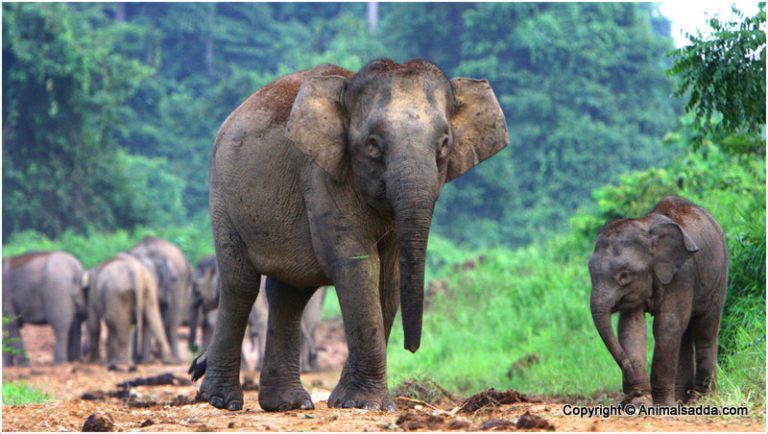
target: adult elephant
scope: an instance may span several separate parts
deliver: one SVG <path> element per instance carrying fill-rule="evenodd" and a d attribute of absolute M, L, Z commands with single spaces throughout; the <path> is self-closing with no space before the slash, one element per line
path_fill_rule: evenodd
<path fill-rule="evenodd" d="M 82 323 L 85 318 L 85 305 L 78 297 L 82 287 L 84 270 L 80 262 L 71 254 L 64 252 L 32 252 L 22 255 L 3 259 L 3 315 L 8 323 L 3 325 L 5 338 L 11 338 L 12 354 L 4 351 L 3 358 L 5 365 L 19 364 L 27 364 L 28 360 L 24 352 L 20 329 L 24 324 L 51 325 L 55 335 L 54 363 L 58 364 L 79 359 L 81 352 L 81 335 Z"/>
<path fill-rule="evenodd" d="M 179 328 L 186 313 L 192 285 L 192 268 L 185 256 L 177 246 L 165 240 L 149 236 L 144 238 L 127 253 L 150 260 L 154 264 L 158 277 L 158 293 L 160 310 L 166 335 L 168 339 L 173 356 L 180 361 L 180 355 L 178 345 Z"/>
<path fill-rule="evenodd" d="M 107 363 L 110 369 L 117 369 L 119 365 L 126 364 L 130 367 L 148 355 L 150 338 L 158 342 L 164 363 L 175 362 L 163 329 L 157 294 L 157 279 L 150 262 L 144 263 L 139 258 L 129 254 L 121 253 L 101 264 L 88 272 L 88 285 L 85 290 L 88 302 L 88 320 L 90 361 L 95 362 L 100 359 L 100 335 L 102 320 L 108 328 L 107 351 Z"/>
<path fill-rule="evenodd" d="M 386 346 L 396 311 L 401 303 L 406 349 L 415 352 L 420 344 L 426 247 L 434 206 L 443 185 L 505 147 L 509 137 L 504 116 L 488 81 L 460 78 L 449 80 L 436 65 L 420 59 L 401 64 L 388 60 L 375 60 L 355 73 L 331 64 L 288 75 L 258 90 L 229 116 L 220 129 L 214 146 L 210 182 L 211 216 L 221 281 L 219 316 L 210 347 L 190 368 L 194 379 L 206 374 L 200 389 L 204 398 L 217 408 L 242 409 L 243 397 L 238 374 L 240 348 L 250 309 L 258 293 L 261 274 L 269 277 L 265 286 L 269 305 L 268 336 L 258 398 L 262 409 L 272 411 L 314 407 L 309 395 L 302 387 L 299 376 L 300 326 L 303 308 L 318 286 L 336 285 L 350 352 L 339 382 L 327 402 L 332 407 L 395 409 L 387 391 Z"/>

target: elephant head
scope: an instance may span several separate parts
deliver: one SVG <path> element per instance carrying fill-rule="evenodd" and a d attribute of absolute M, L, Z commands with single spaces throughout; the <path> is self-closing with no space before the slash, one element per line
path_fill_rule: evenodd
<path fill-rule="evenodd" d="M 488 81 L 463 78 L 448 79 L 438 67 L 427 61 L 413 60 L 401 65 L 385 59 L 371 62 L 350 78 L 338 76 L 316 76 L 304 80 L 293 106 L 286 128 L 287 136 L 336 182 L 351 183 L 368 205 L 383 214 L 393 216 L 398 237 L 400 257 L 400 295 L 406 348 L 414 352 L 420 344 L 426 245 L 434 207 L 443 185 L 499 151 L 508 144 L 508 132 L 503 113 Z"/>
<path fill-rule="evenodd" d="M 609 223 L 598 234 L 595 250 L 589 261 L 589 269 L 592 283 L 591 300 L 591 311 L 593 320 L 604 343 L 622 370 L 629 373 L 631 378 L 635 378 L 630 361 L 617 339 L 611 323 L 611 313 L 631 310 L 644 306 L 651 306 L 654 299 L 660 299 L 663 286 L 671 282 L 679 268 L 698 250 L 698 246 L 684 229 L 668 217 L 658 214 L 650 214 L 642 219 L 623 219 Z"/>

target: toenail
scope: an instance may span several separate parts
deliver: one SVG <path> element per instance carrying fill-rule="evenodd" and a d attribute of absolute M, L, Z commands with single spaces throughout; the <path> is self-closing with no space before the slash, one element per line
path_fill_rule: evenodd
<path fill-rule="evenodd" d="M 227 404 L 227 410 L 234 411 L 243 409 L 242 408 L 242 402 L 235 400 L 231 401 Z"/>
<path fill-rule="evenodd" d="M 342 408 L 355 408 L 355 403 L 353 400 L 349 400 L 343 403 Z"/>
<path fill-rule="evenodd" d="M 223 398 L 216 396 L 212 397 L 209 402 L 215 407 L 218 408 L 224 408 L 224 402 Z"/>
<path fill-rule="evenodd" d="M 313 402 L 312 404 L 311 400 L 307 400 L 302 403 L 301 408 L 305 410 L 314 409 Z"/>

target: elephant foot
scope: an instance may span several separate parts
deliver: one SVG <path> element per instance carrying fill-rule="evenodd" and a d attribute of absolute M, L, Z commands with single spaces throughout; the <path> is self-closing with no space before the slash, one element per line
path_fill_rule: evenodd
<path fill-rule="evenodd" d="M 648 406 L 653 406 L 653 399 L 650 394 L 638 393 L 634 393 L 625 395 L 621 402 L 621 405 L 631 405 L 635 407 Z"/>
<path fill-rule="evenodd" d="M 241 410 L 243 406 L 243 394 L 241 386 L 238 380 L 239 375 L 236 371 L 233 375 L 213 375 L 213 373 L 209 373 L 205 377 L 200 388 L 201 398 L 217 408 L 233 411 Z"/>
<path fill-rule="evenodd" d="M 277 385 L 273 386 L 261 383 L 259 393 L 259 403 L 262 409 L 269 412 L 286 411 L 295 409 L 308 410 L 315 409 L 309 394 L 300 384 L 285 387 Z"/>
<path fill-rule="evenodd" d="M 353 382 L 344 384 L 340 382 L 331 394 L 328 400 L 328 406 L 332 408 L 359 408 L 369 410 L 378 410 L 392 412 L 396 410 L 395 406 L 389 395 L 387 388 L 384 386 L 374 391 L 366 390 L 353 386 Z"/>

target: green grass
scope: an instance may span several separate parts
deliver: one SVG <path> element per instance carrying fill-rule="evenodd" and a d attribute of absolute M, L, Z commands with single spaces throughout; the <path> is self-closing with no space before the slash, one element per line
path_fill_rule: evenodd
<path fill-rule="evenodd" d="M 49 395 L 29 385 L 23 381 L 4 382 L 2 384 L 2 393 L 3 405 L 18 405 L 37 404 L 44 403 L 52 399 Z"/>

